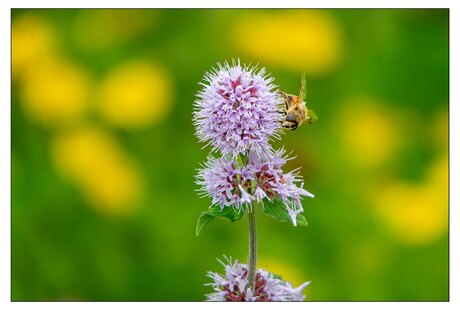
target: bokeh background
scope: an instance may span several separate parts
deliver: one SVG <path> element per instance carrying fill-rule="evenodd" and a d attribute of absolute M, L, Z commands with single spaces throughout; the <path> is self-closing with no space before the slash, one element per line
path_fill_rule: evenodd
<path fill-rule="evenodd" d="M 226 254 L 245 262 L 247 253 L 247 221 L 215 220 L 199 237 L 195 236 L 196 218 L 210 205 L 210 199 L 199 199 L 193 177 L 210 150 L 197 142 L 191 120 L 194 98 L 204 73 L 220 61 L 235 59 L 265 67 L 284 91 L 296 94 L 302 70 L 307 73 L 308 104 L 319 115 L 319 122 L 285 134 L 275 145 L 284 146 L 297 157 L 286 165 L 288 170 L 301 166 L 306 188 L 317 197 L 304 200 L 305 215 L 310 225 L 305 228 L 277 222 L 258 212 L 259 265 L 279 274 L 296 285 L 312 279 L 305 291 L 309 301 L 412 300 L 448 300 L 448 10 L 393 10 L 389 9 L 333 10 L 107 10 L 12 10 L 12 300 L 117 300 L 200 301 L 208 292 L 206 270 L 223 271 L 216 259 Z"/>

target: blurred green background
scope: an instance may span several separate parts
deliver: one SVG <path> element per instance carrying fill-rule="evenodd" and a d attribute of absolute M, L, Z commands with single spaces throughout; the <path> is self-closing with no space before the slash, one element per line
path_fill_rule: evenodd
<path fill-rule="evenodd" d="M 305 228 L 277 222 L 258 212 L 259 267 L 265 267 L 297 285 L 310 279 L 313 283 L 304 290 L 308 301 L 417 300 L 448 300 L 448 10 L 209 10 L 12 10 L 12 300 L 116 300 L 199 301 L 209 292 L 207 270 L 223 271 L 216 259 L 226 254 L 245 262 L 247 253 L 247 220 L 234 223 L 222 220 L 211 223 L 200 237 L 195 236 L 196 218 L 210 205 L 210 199 L 199 199 L 193 177 L 210 150 L 197 142 L 191 120 L 194 98 L 204 73 L 220 61 L 240 58 L 242 62 L 258 64 L 274 75 L 276 84 L 289 93 L 296 93 L 302 70 L 307 73 L 308 105 L 319 115 L 319 122 L 285 134 L 275 147 L 284 146 L 297 157 L 286 165 L 287 171 L 300 166 L 306 187 L 316 198 L 304 200 L 305 215 L 310 225 Z"/>

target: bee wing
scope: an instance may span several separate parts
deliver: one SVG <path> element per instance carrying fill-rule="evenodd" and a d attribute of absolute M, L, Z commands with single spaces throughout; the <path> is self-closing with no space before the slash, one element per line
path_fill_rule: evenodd
<path fill-rule="evenodd" d="M 306 99 L 307 92 L 306 85 L 306 79 L 305 72 L 303 72 L 300 84 L 299 91 L 299 96 L 305 103 Z"/>

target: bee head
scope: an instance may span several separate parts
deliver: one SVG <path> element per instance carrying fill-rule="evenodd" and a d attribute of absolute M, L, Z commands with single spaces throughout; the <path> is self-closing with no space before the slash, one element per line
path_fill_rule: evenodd
<path fill-rule="evenodd" d="M 297 123 L 297 122 L 295 118 L 292 114 L 287 114 L 285 120 L 286 122 Z"/>
<path fill-rule="evenodd" d="M 295 117 L 291 114 L 287 114 L 284 121 L 282 125 L 283 127 L 284 128 L 290 130 L 294 130 L 298 127 L 298 123 Z"/>

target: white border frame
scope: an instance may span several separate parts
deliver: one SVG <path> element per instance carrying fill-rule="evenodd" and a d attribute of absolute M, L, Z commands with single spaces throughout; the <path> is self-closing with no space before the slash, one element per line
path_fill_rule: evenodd
<path fill-rule="evenodd" d="M 458 86 L 459 62 L 458 57 L 460 56 L 459 43 L 460 18 L 458 1 L 409 1 L 405 0 L 375 1 L 324 1 L 299 1 L 285 0 L 281 2 L 267 1 L 234 0 L 216 3 L 215 1 L 205 0 L 191 2 L 172 0 L 159 2 L 134 0 L 126 1 L 115 0 L 111 1 L 60 1 L 56 0 L 40 1 L 25 0 L 21 1 L 6 0 L 0 2 L 0 45 L 1 83 L 0 128 L 1 153 L 0 164 L 0 196 L 1 202 L 0 227 L 0 303 L 2 310 L 6 307 L 23 308 L 30 306 L 46 309 L 60 309 L 64 307 L 74 310 L 81 307 L 98 308 L 105 307 L 118 308 L 133 307 L 150 310 L 154 307 L 166 308 L 176 306 L 182 307 L 203 308 L 219 307 L 226 308 L 233 307 L 237 304 L 225 303 L 168 303 L 160 302 L 152 304 L 143 302 L 123 303 L 102 302 L 92 303 L 51 302 L 29 303 L 11 303 L 11 229 L 10 215 L 11 209 L 11 78 L 10 51 L 11 8 L 153 8 L 253 8 L 257 7 L 274 8 L 288 7 L 299 8 L 450 8 L 449 53 L 450 57 L 449 132 L 450 179 L 449 230 L 450 236 L 449 265 L 449 292 L 450 302 L 431 302 L 423 303 L 419 302 L 415 305 L 418 309 L 449 308 L 456 304 L 459 306 L 459 271 L 458 264 L 460 260 L 458 241 L 458 229 L 459 188 L 459 171 L 460 163 L 455 162 L 459 154 L 459 123 L 456 123 L 460 110 Z M 353 309 L 371 309 L 401 308 L 411 306 L 404 302 L 385 303 L 371 302 L 317 302 L 313 303 L 286 303 L 282 307 L 326 309 L 332 306 Z M 237 307 L 279 307 L 276 303 L 253 304 L 239 303 Z"/>

